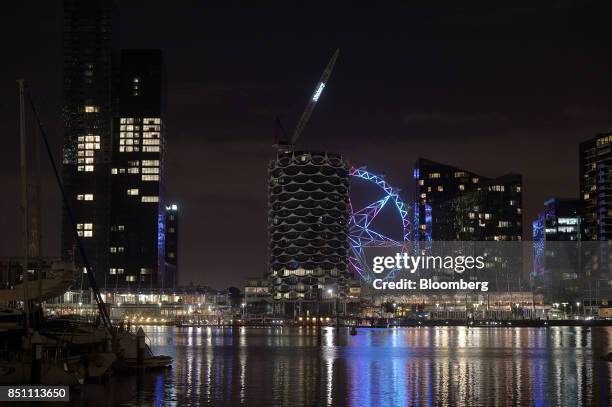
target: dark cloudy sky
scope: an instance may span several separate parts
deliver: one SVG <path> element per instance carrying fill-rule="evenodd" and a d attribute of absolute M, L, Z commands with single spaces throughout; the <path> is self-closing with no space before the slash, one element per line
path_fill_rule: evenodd
<path fill-rule="evenodd" d="M 525 223 L 529 225 L 546 197 L 578 196 L 578 143 L 596 133 L 609 131 L 612 125 L 611 14 L 604 2 L 580 1 L 485 2 L 486 7 L 473 2 L 420 2 L 420 6 L 387 7 L 329 6 L 303 1 L 301 9 L 287 2 L 268 8 L 214 7 L 203 1 L 133 1 L 121 2 L 120 45 L 124 48 L 161 48 L 164 52 L 168 75 L 167 150 L 167 195 L 181 207 L 180 262 L 182 284 L 191 281 L 217 286 L 240 285 L 245 277 L 262 275 L 266 268 L 266 180 L 268 159 L 272 156 L 273 124 L 276 115 L 292 130 L 321 72 L 336 46 L 342 49 L 335 70 L 301 141 L 303 147 L 340 151 L 352 162 L 386 174 L 389 182 L 403 188 L 406 200 L 411 200 L 411 167 L 419 155 L 492 176 L 516 171 L 524 175 Z M 58 156 L 61 148 L 61 3 L 56 0 L 3 5 L 0 21 L 1 37 L 0 92 L 0 182 L 2 194 L 0 201 L 0 256 L 19 253 L 18 118 L 15 78 L 28 78 Z M 59 255 L 60 198 L 47 167 L 45 179 L 45 250 L 47 255 Z"/>

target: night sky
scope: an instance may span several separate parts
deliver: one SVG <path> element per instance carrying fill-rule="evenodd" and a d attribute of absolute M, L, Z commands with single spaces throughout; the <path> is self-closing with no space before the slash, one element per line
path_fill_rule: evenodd
<path fill-rule="evenodd" d="M 529 226 L 546 198 L 578 196 L 578 142 L 612 129 L 612 55 L 611 12 L 602 2 L 572 1 L 507 2 L 507 7 L 450 5 L 455 3 L 387 8 L 345 6 L 334 9 L 307 1 L 302 8 L 286 5 L 266 8 L 214 8 L 201 1 L 124 1 L 120 8 L 121 48 L 161 48 L 164 52 L 168 80 L 167 143 L 167 191 L 169 199 L 178 203 L 181 211 L 180 280 L 217 286 L 241 285 L 246 277 L 263 275 L 267 266 L 267 163 L 273 155 L 274 118 L 278 115 L 287 129 L 292 131 L 325 65 L 336 47 L 341 49 L 335 70 L 300 142 L 301 147 L 342 152 L 351 163 L 386 173 L 388 182 L 402 188 L 406 201 L 412 201 L 411 169 L 418 155 L 491 176 L 515 171 L 524 175 L 524 223 Z M 0 18 L 3 33 L 0 70 L 0 183 L 3 197 L 0 201 L 0 255 L 19 255 L 19 158 L 17 78 L 28 79 L 58 158 L 62 145 L 61 100 L 61 1 L 5 3 Z M 59 255 L 60 196 L 46 164 L 44 194 L 44 255 Z"/>

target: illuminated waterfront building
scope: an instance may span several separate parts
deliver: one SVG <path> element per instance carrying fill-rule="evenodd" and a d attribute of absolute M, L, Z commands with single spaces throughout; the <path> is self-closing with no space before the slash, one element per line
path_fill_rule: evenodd
<path fill-rule="evenodd" d="M 347 264 L 349 205 L 349 185 L 348 164 L 336 153 L 279 150 L 277 157 L 269 163 L 269 215 L 268 219 L 270 260 L 269 276 L 272 297 L 278 304 L 277 313 L 292 312 L 296 315 L 314 311 L 319 300 L 329 301 L 346 292 L 350 277 Z"/>
<path fill-rule="evenodd" d="M 581 240 L 581 222 L 579 206 L 580 202 L 576 199 L 551 199 L 544 202 L 545 208 L 533 223 L 534 265 L 533 275 L 535 292 L 543 293 L 545 300 L 550 303 L 555 302 L 570 301 L 579 297 L 579 277 L 581 273 L 579 266 L 580 254 L 580 246 L 576 243 Z"/>
<path fill-rule="evenodd" d="M 583 210 L 582 233 L 583 240 L 612 240 L 612 133 L 600 135 L 580 144 L 580 196 Z"/>
<path fill-rule="evenodd" d="M 92 268 L 96 275 L 102 277 L 108 269 L 109 252 L 108 231 L 110 215 L 110 177 L 113 67 L 112 32 L 113 2 L 104 0 L 90 1 L 64 0 L 63 51 L 64 55 L 63 78 L 63 110 L 64 132 L 62 159 L 63 185 L 77 225 L 77 229 Z M 63 260 L 71 260 L 75 251 L 74 231 L 64 207 L 62 222 L 61 252 Z M 82 266 L 82 261 L 77 254 L 75 259 L 77 266 Z"/>
<path fill-rule="evenodd" d="M 580 177 L 581 225 L 581 237 L 583 241 L 599 242 L 597 243 L 584 243 L 582 249 L 582 271 L 584 275 L 590 282 L 588 289 L 588 297 L 590 302 L 601 303 L 603 298 L 612 298 L 612 141 L 612 133 L 599 135 L 580 144 L 579 150 L 580 166 Z"/>
<path fill-rule="evenodd" d="M 162 55 L 160 50 L 123 50 L 121 56 L 117 117 L 113 120 L 117 136 L 114 141 L 111 173 L 112 185 L 110 241 L 110 265 L 105 281 L 105 286 L 154 287 L 163 285 L 165 265 L 166 209 L 164 202 L 164 132 L 162 118 L 164 96 Z"/>
<path fill-rule="evenodd" d="M 458 240 L 507 241 L 518 241 L 522 239 L 522 177 L 517 174 L 510 174 L 495 178 L 487 178 L 466 170 L 422 158 L 418 158 L 416 163 L 414 173 L 418 206 L 415 219 L 418 223 L 417 231 L 419 240 L 454 241 Z M 429 229 L 432 236 L 426 235 Z"/>

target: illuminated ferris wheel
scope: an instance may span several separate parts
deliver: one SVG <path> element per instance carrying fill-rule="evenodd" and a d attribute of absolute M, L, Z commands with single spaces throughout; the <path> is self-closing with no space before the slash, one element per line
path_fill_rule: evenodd
<path fill-rule="evenodd" d="M 349 261 L 354 271 L 360 275 L 363 280 L 369 282 L 376 278 L 392 279 L 397 269 L 383 276 L 374 274 L 365 254 L 365 249 L 376 247 L 401 247 L 402 252 L 406 250 L 407 244 L 411 239 L 411 224 L 409 216 L 409 207 L 400 197 L 397 189 L 392 187 L 384 180 L 383 176 L 369 172 L 363 167 L 357 168 L 351 167 L 348 174 L 358 180 L 365 181 L 370 190 L 373 185 L 377 192 L 377 200 L 366 204 L 359 209 L 354 206 L 353 197 L 351 197 L 350 205 L 351 211 L 349 222 L 349 243 L 351 247 Z M 386 210 L 388 221 L 394 224 L 395 236 L 390 236 L 381 230 L 375 221 L 386 206 L 391 206 L 392 211 Z M 368 192 L 369 197 L 372 192 Z"/>

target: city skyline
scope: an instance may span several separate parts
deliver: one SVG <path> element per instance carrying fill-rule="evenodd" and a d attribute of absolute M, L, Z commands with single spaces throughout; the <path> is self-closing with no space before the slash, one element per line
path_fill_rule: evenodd
<path fill-rule="evenodd" d="M 168 197 L 181 208 L 181 283 L 198 282 L 221 287 L 241 284 L 246 277 L 262 276 L 267 267 L 266 199 L 267 163 L 273 156 L 274 118 L 278 115 L 287 128 L 293 127 L 328 56 L 337 45 L 341 50 L 336 71 L 300 143 L 309 148 L 340 152 L 357 166 L 364 164 L 378 172 L 386 172 L 391 184 L 402 187 L 405 201 L 412 202 L 412 165 L 417 155 L 495 177 L 513 171 L 524 175 L 524 236 L 530 236 L 529 226 L 547 197 L 578 197 L 578 144 L 610 129 L 612 98 L 605 93 L 612 85 L 606 67 L 611 57 L 605 53 L 604 29 L 585 27 L 600 18 L 592 2 L 585 7 L 507 9 L 495 14 L 499 33 L 488 39 L 478 38 L 479 17 L 449 9 L 448 19 L 419 25 L 420 35 L 414 27 L 387 31 L 387 37 L 369 38 L 367 30 L 341 32 L 352 24 L 322 15 L 321 27 L 310 36 L 306 16 L 297 24 L 298 32 L 287 39 L 268 41 L 273 31 L 289 30 L 284 21 L 276 29 L 272 23 L 257 38 L 237 37 L 231 28 L 222 31 L 222 21 L 214 22 L 214 13 L 225 15 L 232 10 L 197 10 L 191 14 L 176 9 L 165 13 L 159 3 L 121 5 L 121 48 L 169 48 L 182 41 L 188 45 L 167 53 L 169 91 L 168 110 Z M 1 156 L 3 184 L 16 192 L 2 203 L 4 229 L 18 233 L 18 215 L 17 94 L 13 79 L 24 76 L 31 86 L 58 155 L 61 147 L 61 10 L 59 2 L 42 5 L 50 12 L 38 14 L 36 28 L 20 42 L 22 48 L 45 42 L 50 50 L 20 51 L 14 43 L 2 87 L 2 116 L 0 126 L 9 141 Z M 44 255 L 59 254 L 60 199 L 45 165 Z M 274 20 L 261 11 L 250 19 L 243 9 L 232 16 L 252 28 Z M 19 254 L 18 240 L 1 242 L 0 255 Z M 525 25 L 515 38 L 504 32 L 509 17 Z M 138 21 L 137 8 L 153 21 L 135 30 L 130 23 Z M 540 32 L 536 22 L 543 16 L 553 20 L 548 33 Z M 565 20 L 572 13 L 577 16 L 576 32 L 566 31 Z M 157 32 L 155 23 L 165 18 L 172 32 Z M 226 262 L 237 250 L 244 254 L 242 265 Z M 51 61 L 45 74 L 35 64 L 42 57 Z M 201 44 L 203 52 L 194 56 L 192 36 Z M 453 42 L 440 43 L 443 36 L 459 31 Z M 6 14 L 15 20 L 26 11 L 22 8 Z M 195 22 L 202 15 L 210 28 L 199 28 Z M 387 26 L 381 21 L 372 27 L 373 32 Z M 186 19 L 186 29 L 180 29 L 179 20 Z M 429 36 L 438 29 L 440 38 Z M 211 265 L 202 267 L 204 257 Z M 44 20 L 39 15 L 56 17 Z"/>

